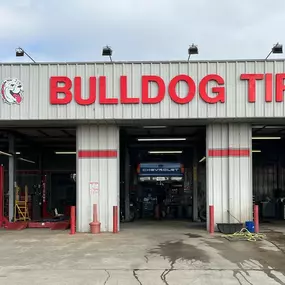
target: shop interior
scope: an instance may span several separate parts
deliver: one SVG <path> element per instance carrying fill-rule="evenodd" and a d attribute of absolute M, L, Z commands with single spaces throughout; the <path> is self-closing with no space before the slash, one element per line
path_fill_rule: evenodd
<path fill-rule="evenodd" d="M 122 223 L 133 221 L 134 222 L 150 220 L 156 221 L 169 220 L 206 221 L 206 169 L 205 146 L 205 127 L 184 125 L 176 126 L 161 126 L 129 126 L 121 127 L 120 136 L 120 217 Z M 69 219 L 70 207 L 76 203 L 76 131 L 74 127 L 33 127 L 35 128 L 0 129 L 0 163 L 4 169 L 4 213 L 7 218 L 9 214 L 8 192 L 9 186 L 9 160 L 11 156 L 11 143 L 9 137 L 14 135 L 15 155 L 15 197 L 20 201 L 27 200 L 29 217 L 34 221 L 51 221 Z M 260 205 L 260 222 L 280 221 L 285 220 L 285 125 L 252 125 L 253 202 Z M 15 221 L 20 217 L 17 213 Z"/>
<path fill-rule="evenodd" d="M 260 221 L 266 223 L 270 222 L 283 221 L 285 220 L 285 125 L 262 125 L 258 124 L 253 126 L 252 133 L 252 149 L 253 179 L 253 202 L 260 205 Z"/>
<path fill-rule="evenodd" d="M 206 216 L 206 188 L 205 163 L 204 159 L 205 151 L 205 127 L 184 125 L 186 126 L 138 126 L 122 128 L 120 136 L 121 156 L 121 166 L 121 183 L 120 196 L 121 222 L 134 222 L 154 220 L 160 221 L 175 220 L 199 221 L 205 222 Z M 196 202 L 192 198 L 196 194 Z"/>
<path fill-rule="evenodd" d="M 205 183 L 205 162 L 203 158 L 205 154 L 205 127 L 185 126 L 144 126 L 122 127 L 120 131 L 120 210 L 121 222 L 145 220 L 172 220 L 205 221 L 206 212 Z M 13 216 L 12 222 L 24 220 L 23 215 L 33 222 L 34 227 L 40 227 L 44 224 L 68 221 L 70 214 L 70 207 L 76 204 L 76 129 L 72 127 L 42 127 L 6 129 L 0 130 L 0 163 L 4 169 L 4 217 Z M 11 209 L 9 205 L 8 192 L 11 187 L 15 187 L 15 203 L 25 203 L 27 209 Z M 14 152 L 15 185 L 9 185 L 9 174 L 11 170 L 9 162 Z M 141 172 L 147 169 L 153 171 L 163 171 L 156 175 L 152 175 L 150 180 L 145 180 Z M 194 214 L 193 196 L 194 187 L 196 189 L 197 215 Z M 196 171 L 193 167 L 196 162 Z M 194 180 L 193 170 L 196 174 Z M 12 136 L 14 140 L 8 139 Z"/>
<path fill-rule="evenodd" d="M 29 227 L 42 227 L 43 223 L 47 227 L 51 226 L 60 221 L 67 221 L 63 227 L 67 227 L 70 214 L 70 206 L 75 205 L 76 201 L 76 129 L 59 127 L 55 128 L 45 127 L 23 128 L 15 129 L 1 129 L 0 136 L 0 163 L 3 167 L 4 177 L 4 217 L 12 217 L 12 221 L 31 221 Z M 9 173 L 13 172 L 13 166 L 9 165 L 9 161 L 14 154 L 14 166 L 15 170 L 14 185 L 9 185 Z M 14 187 L 15 207 L 9 207 L 9 197 L 8 192 L 10 187 Z"/>

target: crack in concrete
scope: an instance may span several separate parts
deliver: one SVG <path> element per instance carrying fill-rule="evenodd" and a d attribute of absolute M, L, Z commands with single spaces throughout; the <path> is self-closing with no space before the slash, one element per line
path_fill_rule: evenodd
<path fill-rule="evenodd" d="M 243 272 L 247 275 L 249 276 L 248 272 L 241 270 L 233 270 L 233 276 L 239 283 L 241 285 L 243 284 L 239 279 L 237 275 L 240 274 L 241 278 L 242 276 L 243 278 L 248 284 L 252 285 L 254 284 L 250 282 L 246 277 L 246 275 L 245 277 L 243 273 L 242 275 Z"/>
<path fill-rule="evenodd" d="M 165 274 L 168 274 L 168 271 L 171 269 L 165 269 L 160 276 L 160 277 L 164 284 L 169 285 L 166 280 L 165 278 Z"/>
<path fill-rule="evenodd" d="M 169 284 L 166 279 L 166 277 L 171 271 L 171 269 L 168 269 L 164 271 L 161 276 L 161 280 L 165 283 L 163 284 L 169 285 Z"/>
<path fill-rule="evenodd" d="M 143 285 L 139 279 L 137 274 L 135 273 L 140 270 L 136 269 L 134 270 L 133 271 L 133 275 L 134 277 L 140 285 Z"/>
<path fill-rule="evenodd" d="M 264 270 L 264 271 L 268 277 L 272 279 L 277 283 L 281 285 L 285 285 L 285 283 L 281 280 L 275 275 L 271 272 L 275 270 L 274 269 L 272 270 Z"/>
<path fill-rule="evenodd" d="M 171 264 L 171 268 L 169 269 L 165 269 L 162 273 L 160 277 L 161 279 L 164 283 L 164 284 L 169 285 L 168 281 L 166 279 L 167 275 L 174 270 L 174 263 L 176 262 L 172 262 Z"/>
<path fill-rule="evenodd" d="M 107 278 L 104 283 L 104 285 L 106 285 L 110 277 L 110 272 L 109 274 L 108 270 L 105 269 L 104 271 L 107 273 Z"/>
<path fill-rule="evenodd" d="M 233 277 L 237 280 L 240 285 L 242 285 L 242 284 L 238 277 L 237 278 L 237 274 L 241 273 L 238 271 L 240 270 L 233 270 Z"/>
<path fill-rule="evenodd" d="M 240 269 L 241 270 L 233 270 L 233 276 L 237 279 L 240 284 L 242 284 L 237 277 L 238 272 L 244 279 L 248 284 L 253 285 L 246 277 L 244 274 L 246 274 L 247 276 L 251 276 L 250 275 L 248 271 L 243 269 L 241 263 L 239 263 L 237 264 Z M 267 268 L 269 269 L 262 269 L 261 271 L 265 273 L 268 277 L 272 279 L 277 283 L 281 285 L 285 285 L 285 283 L 272 273 L 275 269 L 271 269 Z M 241 273 L 245 273 L 243 274 Z"/>

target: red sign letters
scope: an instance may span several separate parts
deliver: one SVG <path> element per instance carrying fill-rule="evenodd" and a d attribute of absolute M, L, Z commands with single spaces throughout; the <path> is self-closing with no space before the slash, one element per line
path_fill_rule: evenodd
<path fill-rule="evenodd" d="M 160 76 L 152 75 L 145 75 L 141 77 L 141 93 L 136 97 L 130 96 L 127 86 L 128 79 L 127 76 L 120 76 L 119 80 L 120 86 L 117 96 L 111 98 L 107 96 L 107 80 L 106 76 L 92 77 L 89 78 L 89 97 L 82 96 L 82 84 L 85 84 L 79 76 L 75 77 L 72 81 L 69 77 L 61 76 L 55 76 L 50 78 L 50 103 L 53 105 L 64 105 L 68 104 L 73 100 L 80 105 L 92 105 L 97 101 L 101 104 L 157 104 L 163 101 L 166 95 L 174 102 L 178 104 L 187 104 L 191 102 L 195 96 L 199 96 L 203 101 L 209 104 L 224 103 L 226 99 L 226 90 L 224 78 L 216 74 L 210 74 L 204 77 L 196 84 L 194 80 L 188 75 L 182 74 L 174 77 L 167 84 Z M 256 102 L 256 87 L 257 81 L 264 81 L 264 98 L 265 102 L 273 102 L 273 74 L 267 73 L 265 74 L 240 74 L 240 81 L 247 81 L 248 89 L 247 98 L 250 103 Z M 284 80 L 285 78 L 285 73 L 275 74 L 275 102 L 283 102 L 283 95 L 285 88 Z M 187 87 L 187 92 L 186 96 L 181 97 L 177 92 L 176 88 L 179 82 L 184 82 Z M 157 85 L 157 90 L 155 95 L 150 96 L 149 89 L 151 84 Z M 212 87 L 208 94 L 208 83 L 213 81 L 216 87 Z"/>
<path fill-rule="evenodd" d="M 100 104 L 153 104 L 161 103 L 166 94 L 166 90 L 172 101 L 178 104 L 186 104 L 192 101 L 198 91 L 199 95 L 206 103 L 213 104 L 220 102 L 224 103 L 225 99 L 225 94 L 224 79 L 220 76 L 215 74 L 211 74 L 204 77 L 197 86 L 194 80 L 189 75 L 178 75 L 171 79 L 167 87 L 162 78 L 154 75 L 142 76 L 141 81 L 142 84 L 141 97 L 132 97 L 128 96 L 127 80 L 128 80 L 127 76 L 120 76 L 120 85 L 119 96 L 115 98 L 108 98 L 106 90 L 106 77 L 104 76 L 89 78 L 89 98 L 82 98 L 82 81 L 81 77 L 75 77 L 73 81 L 67 77 L 60 76 L 50 77 L 50 103 L 54 105 L 65 105 L 70 103 L 74 99 L 77 104 L 84 105 L 90 105 L 95 103 L 97 98 L 97 82 L 99 86 L 98 99 Z M 176 89 L 177 84 L 182 81 L 187 84 L 188 92 L 183 98 L 178 95 Z M 213 80 L 218 86 L 211 88 L 212 93 L 217 96 L 209 96 L 207 91 L 208 83 Z M 156 84 L 158 89 L 156 96 L 150 96 L 149 91 L 150 84 Z M 71 90 L 73 86 L 73 93 Z"/>
<path fill-rule="evenodd" d="M 247 80 L 248 82 L 248 102 L 253 103 L 257 102 L 256 101 L 256 82 L 260 80 L 265 80 L 265 92 L 264 96 L 265 98 L 265 102 L 272 102 L 273 100 L 273 74 L 269 73 L 265 73 L 267 74 L 241 74 L 240 79 L 243 80 Z M 284 81 L 285 77 L 285 73 L 279 73 L 275 75 L 275 101 L 278 102 L 283 102 L 283 93 L 285 89 Z"/>

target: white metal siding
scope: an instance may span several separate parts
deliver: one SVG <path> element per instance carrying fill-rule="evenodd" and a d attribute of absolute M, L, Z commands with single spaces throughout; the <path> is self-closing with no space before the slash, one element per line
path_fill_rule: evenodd
<path fill-rule="evenodd" d="M 80 150 L 117 150 L 118 154 L 117 158 L 77 158 L 77 231 L 82 232 L 89 232 L 89 223 L 92 221 L 93 213 L 92 207 L 95 202 L 98 206 L 98 217 L 101 224 L 101 231 L 106 232 L 111 232 L 113 228 L 113 206 L 118 206 L 119 198 L 119 129 L 114 126 L 83 126 L 85 125 L 77 127 L 77 152 Z M 99 182 L 99 191 L 96 193 L 91 193 L 89 188 L 90 182 Z"/>
<path fill-rule="evenodd" d="M 237 220 L 244 222 L 248 220 L 252 220 L 252 216 L 253 210 L 252 205 L 252 197 L 253 195 L 252 186 L 252 130 L 251 125 L 247 124 L 229 124 L 229 148 L 244 149 L 250 149 L 250 157 L 229 157 L 229 211 L 234 216 L 229 218 L 231 222 L 237 222 Z M 235 217 L 236 219 L 232 218 Z"/>
<path fill-rule="evenodd" d="M 0 103 L 0 120 L 63 120 L 82 119 L 95 120 L 144 119 L 180 119 L 191 118 L 195 119 L 220 118 L 249 118 L 272 117 L 285 117 L 285 104 L 273 102 L 265 104 L 264 95 L 264 81 L 257 81 L 257 103 L 248 103 L 248 87 L 247 81 L 241 81 L 239 76 L 243 73 L 281 73 L 285 72 L 285 61 L 261 61 L 217 62 L 188 62 L 176 63 L 121 63 L 105 64 L 101 63 L 55 64 L 23 65 L 1 65 L 0 70 L 0 80 L 16 77 L 23 82 L 24 90 L 24 100 L 19 106 Z M 99 105 L 97 101 L 95 105 L 85 106 L 77 105 L 74 101 L 67 105 L 49 105 L 49 80 L 51 76 L 69 76 L 72 80 L 74 76 L 81 76 L 84 97 L 88 97 L 88 77 L 105 75 L 107 79 L 107 97 L 119 97 L 119 79 L 121 75 L 128 75 L 128 92 L 130 97 L 141 97 L 141 75 L 159 75 L 166 81 L 166 87 L 173 77 L 179 74 L 189 74 L 197 84 L 203 77 L 215 72 L 224 78 L 226 90 L 226 103 L 208 104 L 201 100 L 197 93 L 193 101 L 188 104 L 182 105 L 173 103 L 167 93 L 162 103 L 151 105 L 144 104 L 130 105 Z M 188 90 L 185 84 L 181 83 L 177 89 L 181 97 L 185 96 Z M 150 89 L 151 94 L 156 94 L 157 88 L 153 83 Z M 211 82 L 208 87 L 209 92 L 214 83 Z"/>
<path fill-rule="evenodd" d="M 206 159 L 207 169 L 206 173 L 207 179 L 207 212 L 209 205 L 214 205 L 215 223 L 237 222 L 237 220 L 244 222 L 252 219 L 252 165 L 251 142 L 252 138 L 251 125 L 247 124 L 212 124 L 207 127 L 207 136 L 206 140 L 207 154 L 207 161 Z M 230 149 L 249 149 L 251 156 L 232 156 L 208 157 L 208 149 Z M 227 212 L 229 211 L 232 216 Z"/>
<path fill-rule="evenodd" d="M 229 208 L 229 187 L 228 178 L 229 174 L 228 159 L 227 157 L 208 157 L 208 149 L 221 149 L 228 148 L 228 127 L 226 124 L 212 125 L 207 126 L 206 135 L 206 186 L 207 208 L 207 218 L 209 215 L 209 205 L 214 205 L 214 210 L 215 222 L 223 223 L 224 222 L 228 222 L 228 216 L 227 211 Z M 206 220 L 209 222 L 209 219 Z"/>

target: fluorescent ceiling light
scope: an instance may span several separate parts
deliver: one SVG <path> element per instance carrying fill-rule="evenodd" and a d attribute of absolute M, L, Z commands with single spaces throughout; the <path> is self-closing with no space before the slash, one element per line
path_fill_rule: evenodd
<path fill-rule="evenodd" d="M 187 139 L 185 138 L 139 138 L 136 140 L 141 141 L 184 141 Z"/>
<path fill-rule="evenodd" d="M 179 150 L 181 151 L 148 151 L 149 154 L 180 154 L 184 151 Z"/>
<path fill-rule="evenodd" d="M 20 152 L 16 152 L 16 155 L 20 155 L 22 153 Z"/>
<path fill-rule="evenodd" d="M 281 137 L 252 137 L 252 140 L 277 140 L 281 139 Z"/>
<path fill-rule="evenodd" d="M 0 150 L 0 155 L 3 154 L 1 155 L 12 156 L 12 154 L 1 151 Z"/>
<path fill-rule="evenodd" d="M 206 159 L 205 155 L 202 159 L 200 159 L 199 163 L 200 163 L 206 160 Z"/>
<path fill-rule="evenodd" d="M 163 128 L 167 128 L 167 126 L 143 126 L 143 128 L 148 129 L 156 129 Z"/>
<path fill-rule="evenodd" d="M 35 164 L 35 162 L 27 159 L 22 158 L 18 158 L 19 160 L 31 163 Z"/>
<path fill-rule="evenodd" d="M 285 127 L 284 125 L 274 126 L 259 125 L 255 125 L 257 126 L 252 126 L 253 129 L 278 129 L 283 128 Z"/>
<path fill-rule="evenodd" d="M 67 155 L 76 154 L 76 152 L 62 152 L 58 151 L 60 152 L 55 152 L 55 154 L 60 155 Z"/>
<path fill-rule="evenodd" d="M 252 153 L 261 153 L 261 150 L 252 150 Z"/>

